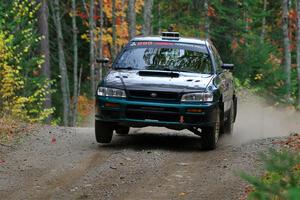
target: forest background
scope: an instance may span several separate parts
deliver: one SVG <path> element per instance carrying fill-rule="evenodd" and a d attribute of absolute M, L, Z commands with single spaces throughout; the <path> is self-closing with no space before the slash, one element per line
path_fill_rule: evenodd
<path fill-rule="evenodd" d="M 256 93 L 264 96 L 274 105 L 287 105 L 300 109 L 300 0 L 195 0 L 47 0 L 0 0 L 0 122 L 10 119 L 28 122 L 50 123 L 67 126 L 75 126 L 84 122 L 93 112 L 93 99 L 97 84 L 102 78 L 107 70 L 97 63 L 95 59 L 107 57 L 113 60 L 130 39 L 138 35 L 158 35 L 172 26 L 184 37 L 208 38 L 212 40 L 219 50 L 224 63 L 234 63 L 236 67 L 234 73 L 236 78 L 235 83 L 238 88 L 247 88 Z"/>

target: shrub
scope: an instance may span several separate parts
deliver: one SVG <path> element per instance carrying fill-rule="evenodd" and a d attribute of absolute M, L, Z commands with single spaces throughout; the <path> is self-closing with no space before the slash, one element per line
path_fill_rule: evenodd
<path fill-rule="evenodd" d="M 241 80 L 247 81 L 249 86 L 255 88 L 256 92 L 263 95 L 268 94 L 267 98 L 273 99 L 278 102 L 285 103 L 286 100 L 285 95 L 286 95 L 285 78 L 281 64 L 280 54 L 276 48 L 271 44 L 267 41 L 262 45 L 257 36 L 247 36 L 247 43 L 245 42 L 238 45 L 234 52 L 235 59 L 234 62 L 237 66 L 237 70 L 235 70 L 236 76 Z"/>
<path fill-rule="evenodd" d="M 248 199 L 253 200 L 298 200 L 300 196 L 300 152 L 281 151 L 271 150 L 270 153 L 262 155 L 261 157 L 264 162 L 264 168 L 266 172 L 262 177 L 258 177 L 250 176 L 244 173 L 240 174 L 242 178 L 250 183 L 253 187 L 253 191 L 249 193 Z"/>
<path fill-rule="evenodd" d="M 47 89 L 52 82 L 46 79 L 41 76 L 37 75 L 36 71 L 40 71 L 40 66 L 43 62 L 42 56 L 36 56 L 37 54 L 34 50 L 38 44 L 40 39 L 35 32 L 34 25 L 36 23 L 36 19 L 35 15 L 38 10 L 38 4 L 28 0 L 15 0 L 6 4 L 5 4 L 7 12 L 6 14 L 0 13 L 1 22 L 0 23 L 0 118 L 4 115 L 30 122 L 41 122 L 49 116 L 53 111 L 53 109 L 44 109 L 43 107 L 46 95 L 52 92 Z"/>

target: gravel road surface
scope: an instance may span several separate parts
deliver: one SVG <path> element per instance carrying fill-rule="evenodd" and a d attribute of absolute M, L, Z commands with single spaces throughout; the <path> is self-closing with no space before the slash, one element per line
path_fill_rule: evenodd
<path fill-rule="evenodd" d="M 202 151 L 199 145 L 200 138 L 186 131 L 174 131 L 162 128 L 156 128 L 132 129 L 129 136 L 114 136 L 112 143 L 107 145 L 99 145 L 94 141 L 94 128 L 76 128 L 44 127 L 36 133 L 26 137 L 18 144 L 10 146 L 0 146 L 0 199 L 75 199 L 148 200 L 188 199 L 227 200 L 238 199 L 242 196 L 246 184 L 235 174 L 240 171 L 245 171 L 256 174 L 260 172 L 261 164 L 257 155 L 262 151 L 266 151 L 269 147 L 274 146 L 273 142 L 280 139 L 264 139 L 273 136 L 287 135 L 292 131 L 285 128 L 293 126 L 282 122 L 286 121 L 295 125 L 290 119 L 296 118 L 291 114 L 285 113 L 286 118 L 275 117 L 276 112 L 265 108 L 259 112 L 251 107 L 252 103 L 240 105 L 239 117 L 237 122 L 234 136 L 222 137 L 218 148 L 214 151 Z M 282 125 L 278 126 L 277 119 Z M 255 103 L 254 107 L 260 108 Z M 272 117 L 273 121 L 267 121 Z M 280 128 L 285 129 L 284 133 Z"/>

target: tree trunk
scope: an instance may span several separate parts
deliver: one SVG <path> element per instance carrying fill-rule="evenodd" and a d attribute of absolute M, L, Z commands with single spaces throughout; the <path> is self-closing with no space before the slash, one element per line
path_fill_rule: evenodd
<path fill-rule="evenodd" d="M 161 32 L 161 9 L 160 2 L 158 2 L 158 33 L 160 36 Z"/>
<path fill-rule="evenodd" d="M 51 79 L 51 75 L 50 56 L 49 37 L 49 28 L 48 23 L 49 13 L 48 4 L 47 0 L 38 0 L 38 1 L 41 5 L 39 12 L 38 24 L 39 32 L 42 37 L 40 45 L 40 54 L 43 55 L 44 59 L 44 63 L 42 64 L 42 68 L 43 76 L 49 80 Z M 51 94 L 46 95 L 46 100 L 44 104 L 44 105 L 46 109 L 51 108 L 52 106 Z M 46 120 L 49 122 L 51 121 L 51 116 Z M 51 90 L 51 86 L 49 86 L 48 90 Z"/>
<path fill-rule="evenodd" d="M 244 6 L 244 15 L 245 29 L 244 28 L 245 33 L 248 33 L 249 32 L 249 28 L 248 13 L 248 4 L 245 0 L 243 4 Z"/>
<path fill-rule="evenodd" d="M 90 0 L 90 7 L 89 18 L 90 36 L 90 77 L 91 85 L 92 99 L 95 99 L 96 86 L 95 79 L 95 49 L 94 32 L 95 25 L 94 22 L 94 0 Z"/>
<path fill-rule="evenodd" d="M 144 17 L 143 34 L 144 36 L 148 36 L 152 34 L 152 25 L 151 27 L 152 19 L 152 12 L 153 4 L 153 0 L 145 0 L 144 5 Z"/>
<path fill-rule="evenodd" d="M 116 0 L 112 0 L 112 60 L 114 59 L 117 53 L 116 40 L 117 40 L 116 25 Z"/>
<path fill-rule="evenodd" d="M 210 37 L 210 23 L 208 14 L 209 10 L 209 5 L 208 0 L 206 0 L 204 1 L 205 15 L 205 36 L 208 40 Z"/>
<path fill-rule="evenodd" d="M 286 77 L 287 98 L 288 102 L 290 99 L 291 79 L 291 55 L 290 46 L 289 31 L 288 27 L 289 23 L 288 17 L 289 5 L 289 0 L 283 0 L 283 14 L 282 19 L 283 23 L 282 27 L 283 31 L 284 51 L 284 69 Z"/>
<path fill-rule="evenodd" d="M 297 64 L 298 80 L 298 107 L 300 110 L 300 0 L 297 0 L 297 4 L 296 2 L 297 8 Z"/>
<path fill-rule="evenodd" d="M 121 22 L 121 26 L 123 24 L 124 20 L 124 16 L 126 16 L 125 13 L 126 15 L 125 11 L 126 13 L 125 6 L 125 0 L 122 0 L 121 3 L 122 9 L 121 7 L 122 11 Z M 122 29 L 123 31 L 123 27 L 121 27 Z"/>
<path fill-rule="evenodd" d="M 133 0 L 128 0 L 128 16 L 129 32 L 129 39 L 131 39 L 135 37 L 136 35 L 136 20 L 135 3 L 137 1 Z"/>
<path fill-rule="evenodd" d="M 78 49 L 77 32 L 78 32 L 76 19 L 77 15 L 76 8 L 76 0 L 72 0 L 72 20 L 73 38 L 73 83 L 73 104 L 72 109 L 73 107 L 72 118 L 72 126 L 74 127 L 76 126 L 77 116 L 78 95 Z"/>
<path fill-rule="evenodd" d="M 264 0 L 263 11 L 264 17 L 263 15 L 262 24 L 261 39 L 261 43 L 264 43 L 265 38 L 266 26 L 266 16 L 265 16 L 267 11 L 267 7 L 268 1 L 266 0 Z"/>
<path fill-rule="evenodd" d="M 102 58 L 103 56 L 103 41 L 102 43 L 103 35 L 103 21 L 104 23 L 103 16 L 104 16 L 103 11 L 103 0 L 99 0 L 99 4 L 100 16 L 100 24 L 99 41 L 99 58 Z M 99 81 L 103 80 L 102 79 L 102 66 L 100 66 L 99 69 Z"/>
<path fill-rule="evenodd" d="M 63 118 L 64 126 L 68 126 L 69 124 L 70 103 L 70 96 L 69 83 L 67 69 L 65 60 L 65 56 L 63 44 L 64 42 L 62 29 L 60 11 L 59 0 L 53 0 L 53 4 L 54 4 L 53 8 L 54 16 L 53 16 L 56 28 L 57 38 L 58 47 L 59 65 L 60 72 L 61 78 L 61 86 L 63 101 L 63 110 L 64 110 L 63 114 Z"/>

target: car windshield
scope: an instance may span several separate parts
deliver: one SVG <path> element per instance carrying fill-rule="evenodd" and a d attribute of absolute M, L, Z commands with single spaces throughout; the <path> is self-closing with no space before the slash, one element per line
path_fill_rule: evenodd
<path fill-rule="evenodd" d="M 130 69 L 147 70 L 153 70 L 176 71 L 191 72 L 207 74 L 212 74 L 212 66 L 210 57 L 203 45 L 196 47 L 192 45 L 189 47 L 182 45 L 179 47 L 174 45 L 172 46 L 152 46 L 136 46 L 125 49 L 119 59 L 115 62 L 114 67 L 116 69 L 125 69 L 132 70 Z"/>

